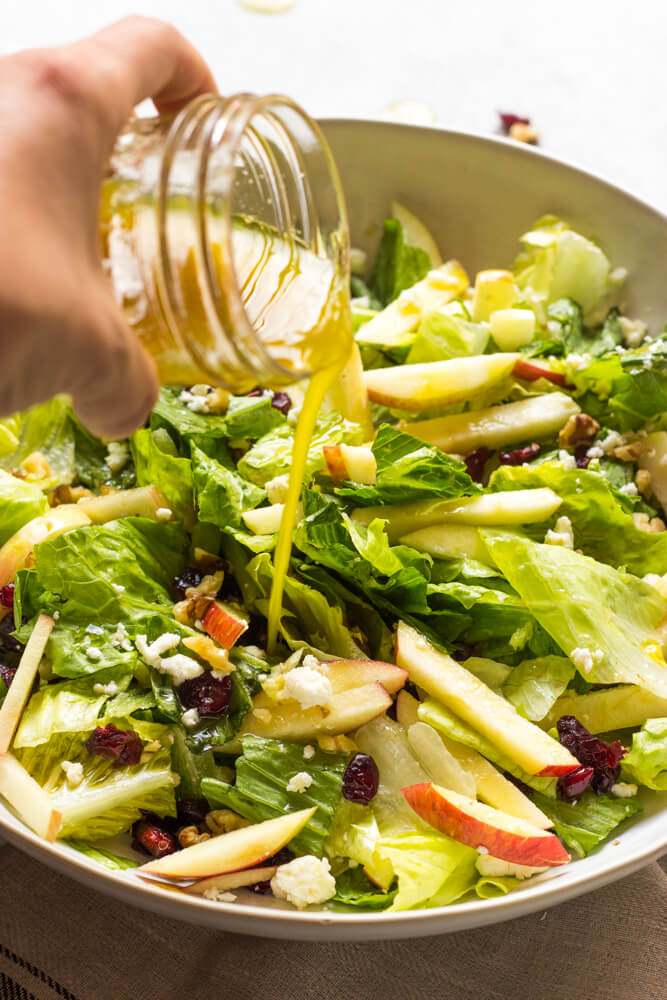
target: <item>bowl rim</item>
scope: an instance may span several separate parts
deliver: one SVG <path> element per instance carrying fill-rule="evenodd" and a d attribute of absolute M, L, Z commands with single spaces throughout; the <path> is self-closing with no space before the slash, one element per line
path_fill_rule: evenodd
<path fill-rule="evenodd" d="M 554 906 L 634 872 L 667 851 L 667 829 L 663 821 L 661 834 L 651 844 L 639 844 L 627 853 L 622 851 L 624 830 L 617 836 L 621 856 L 604 860 L 597 871 L 577 873 L 577 861 L 563 870 L 568 878 L 561 883 L 555 878 L 527 885 L 504 896 L 490 899 L 476 899 L 441 907 L 403 911 L 340 912 L 323 910 L 296 910 L 258 906 L 242 902 L 220 903 L 181 893 L 135 877 L 134 871 L 109 871 L 64 843 L 46 843 L 4 807 L 0 805 L 0 831 L 12 845 L 56 870 L 122 900 L 177 918 L 231 932 L 298 939 L 343 940 L 425 936 L 463 930 L 508 920 Z M 327 128 L 370 129 L 439 135 L 478 146 L 494 146 L 519 159 L 531 155 L 551 166 L 572 172 L 647 212 L 667 228 L 667 214 L 611 180 L 569 160 L 552 155 L 537 147 L 519 143 L 501 135 L 446 128 L 438 124 L 419 125 L 376 118 L 351 118 L 334 116 L 317 118 L 326 133 Z M 659 820 L 665 813 L 665 808 L 644 820 L 655 824 L 660 830 Z"/>

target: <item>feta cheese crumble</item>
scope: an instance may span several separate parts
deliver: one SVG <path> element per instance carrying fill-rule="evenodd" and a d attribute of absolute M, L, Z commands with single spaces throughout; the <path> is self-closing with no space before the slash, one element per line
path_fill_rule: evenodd
<path fill-rule="evenodd" d="M 199 711 L 195 708 L 191 708 L 182 713 L 181 720 L 184 726 L 188 728 L 192 728 L 198 724 L 200 720 Z"/>
<path fill-rule="evenodd" d="M 165 507 L 161 507 L 156 510 L 155 514 L 156 520 L 162 522 L 169 521 L 173 515 L 172 509 Z"/>
<path fill-rule="evenodd" d="M 107 684 L 96 683 L 93 687 L 93 692 L 98 695 L 113 696 L 119 693 L 119 688 L 116 682 L 112 681 Z"/>
<path fill-rule="evenodd" d="M 287 901 L 299 909 L 304 909 L 307 905 L 323 903 L 332 898 L 336 890 L 335 880 L 331 874 L 329 862 L 326 858 L 320 859 L 312 855 L 305 855 L 279 867 L 270 883 L 274 896 Z"/>
<path fill-rule="evenodd" d="M 617 797 L 628 798 L 635 796 L 637 794 L 638 788 L 636 784 L 621 782 L 617 782 L 611 786 L 611 793 Z"/>
<path fill-rule="evenodd" d="M 113 473 L 121 471 L 130 459 L 130 449 L 126 442 L 111 441 L 107 445 L 107 453 L 105 459 L 105 463 Z"/>
<path fill-rule="evenodd" d="M 316 706 L 327 706 L 331 701 L 333 692 L 329 679 L 318 670 L 307 664 L 290 670 L 284 677 L 284 686 L 283 690 L 286 698 L 296 700 L 301 704 L 302 708 L 307 709 Z"/>
<path fill-rule="evenodd" d="M 189 679 L 199 676 L 204 672 L 204 668 L 195 660 L 183 654 L 175 654 L 167 658 L 163 658 L 162 654 L 177 646 L 180 642 L 181 637 L 175 633 L 165 633 L 148 645 L 146 635 L 138 635 L 135 643 L 136 647 L 145 663 L 162 673 L 170 675 L 177 686 Z"/>
<path fill-rule="evenodd" d="M 590 650 L 588 647 L 576 647 L 570 654 L 570 658 L 577 668 L 585 674 L 590 673 L 594 665 L 600 663 L 605 655 L 601 649 Z"/>
<path fill-rule="evenodd" d="M 546 534 L 544 540 L 546 544 L 557 545 L 570 549 L 574 549 L 574 538 L 573 531 L 570 519 L 566 516 L 562 516 L 557 519 L 554 529 L 549 529 Z"/>
<path fill-rule="evenodd" d="M 592 460 L 602 458 L 604 455 L 604 450 L 596 444 L 588 449 L 586 453 L 586 457 Z"/>
<path fill-rule="evenodd" d="M 208 887 L 202 894 L 204 898 L 216 902 L 234 902 L 238 897 L 232 892 L 221 890 L 215 887 Z"/>
<path fill-rule="evenodd" d="M 83 766 L 81 762 L 62 761 L 61 767 L 65 774 L 67 783 L 72 787 L 78 787 L 81 783 L 83 779 Z"/>
<path fill-rule="evenodd" d="M 311 760 L 315 755 L 315 749 L 312 745 L 308 744 L 303 747 L 303 756 L 305 760 Z"/>
<path fill-rule="evenodd" d="M 111 586 L 115 593 L 120 596 L 125 592 L 125 587 L 122 585 L 114 583 L 111 583 Z"/>
<path fill-rule="evenodd" d="M 630 482 L 620 487 L 619 487 L 618 491 L 623 494 L 629 496 L 638 496 L 638 488 L 634 482 Z"/>
<path fill-rule="evenodd" d="M 286 786 L 286 790 L 289 792 L 303 793 L 313 784 L 313 778 L 308 772 L 297 772 L 289 781 Z"/>
<path fill-rule="evenodd" d="M 86 652 L 87 657 L 92 661 L 97 662 L 101 660 L 103 656 L 102 651 L 97 647 L 91 645 L 87 647 Z"/>
<path fill-rule="evenodd" d="M 629 348 L 633 348 L 637 347 L 645 340 L 648 330 L 647 324 L 640 320 L 633 320 L 619 315 L 618 322 L 625 346 Z"/>
<path fill-rule="evenodd" d="M 564 449 L 560 449 L 558 455 L 559 460 L 565 469 L 576 469 L 576 460 L 574 456 Z"/>

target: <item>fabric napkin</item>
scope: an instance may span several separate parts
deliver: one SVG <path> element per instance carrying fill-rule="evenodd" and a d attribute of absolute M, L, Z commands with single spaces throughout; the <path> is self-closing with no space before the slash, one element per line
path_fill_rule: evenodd
<path fill-rule="evenodd" d="M 446 1000 L 665 1000 L 667 996 L 667 958 L 665 950 L 667 873 L 655 863 L 614 884 L 544 912 L 497 925 L 449 935 L 402 941 L 333 944 L 275 941 L 212 931 L 136 909 L 91 890 L 54 872 L 6 844 L 0 848 L 0 997 L 12 1000 L 206 1000 L 221 997 L 231 1000 Z"/>

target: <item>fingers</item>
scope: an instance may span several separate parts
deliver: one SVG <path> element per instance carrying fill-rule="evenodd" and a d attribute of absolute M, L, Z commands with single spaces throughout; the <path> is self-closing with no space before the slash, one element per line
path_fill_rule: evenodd
<path fill-rule="evenodd" d="M 156 400 L 159 386 L 154 363 L 137 338 L 129 329 L 115 303 L 104 296 L 97 313 L 94 330 L 82 331 L 85 341 L 81 351 L 82 357 L 74 359 L 74 376 L 67 388 L 71 395 L 74 409 L 79 420 L 95 435 L 108 439 L 123 439 L 144 424 Z"/>

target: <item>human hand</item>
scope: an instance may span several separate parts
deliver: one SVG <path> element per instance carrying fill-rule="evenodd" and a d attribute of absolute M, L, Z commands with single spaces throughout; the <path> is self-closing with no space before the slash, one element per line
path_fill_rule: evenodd
<path fill-rule="evenodd" d="M 123 438 L 143 423 L 156 398 L 158 386 L 154 364 L 126 323 L 101 267 L 98 235 L 100 186 L 118 133 L 140 101 L 151 96 L 159 111 L 172 111 L 199 94 L 216 89 L 214 80 L 202 57 L 172 26 L 156 20 L 131 16 L 82 41 L 64 47 L 20 52 L 0 60 L 0 119 L 4 128 L 0 148 L 0 216 L 3 224 L 0 245 L 0 417 L 64 392 L 71 395 L 77 416 L 94 433 L 109 438 Z"/>

